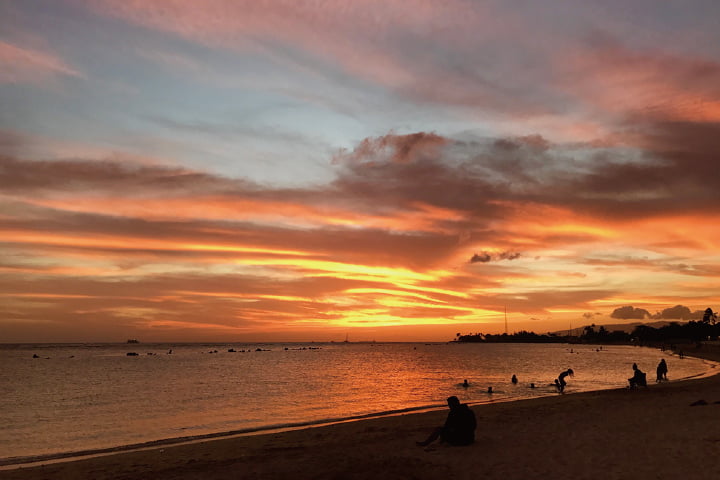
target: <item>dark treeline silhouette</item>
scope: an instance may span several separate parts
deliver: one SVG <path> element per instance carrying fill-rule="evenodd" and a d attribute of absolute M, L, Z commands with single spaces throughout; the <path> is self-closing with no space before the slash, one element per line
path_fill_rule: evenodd
<path fill-rule="evenodd" d="M 610 332 L 602 326 L 596 329 L 595 324 L 583 327 L 582 332 L 579 336 L 571 335 L 560 335 L 552 333 L 544 334 L 538 334 L 524 330 L 510 334 L 487 334 L 479 333 L 463 335 L 458 332 L 455 341 L 470 343 L 595 343 L 603 344 L 620 343 L 633 343 L 638 344 L 698 342 L 708 340 L 717 340 L 720 335 L 720 325 L 717 321 L 717 314 L 707 307 L 701 320 L 692 320 L 686 323 L 673 322 L 661 327 L 657 328 L 646 325 L 637 325 L 631 333 L 618 330 Z"/>
<path fill-rule="evenodd" d="M 612 343 L 627 343 L 632 342 L 634 335 L 634 330 L 632 334 L 619 330 L 609 332 L 601 325 L 597 331 L 595 331 L 595 324 L 584 327 L 582 335 L 579 337 L 581 341 L 589 343 L 611 344 Z"/>
<path fill-rule="evenodd" d="M 476 343 L 564 343 L 568 342 L 568 337 L 556 335 L 551 333 L 540 335 L 525 330 L 511 334 L 504 333 L 495 335 L 479 333 L 463 335 L 458 333 L 455 340 L 459 342 Z"/>
<path fill-rule="evenodd" d="M 668 343 L 682 341 L 698 342 L 708 340 L 717 340 L 720 333 L 720 324 L 706 323 L 702 321 L 691 321 L 684 324 L 674 322 L 660 328 L 655 328 L 644 325 L 640 325 L 635 328 L 632 334 L 632 337 L 643 343 L 655 343 L 659 342 Z"/>

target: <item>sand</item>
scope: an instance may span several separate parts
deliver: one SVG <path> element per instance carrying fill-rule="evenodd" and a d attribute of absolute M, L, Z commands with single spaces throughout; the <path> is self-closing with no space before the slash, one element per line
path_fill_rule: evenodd
<path fill-rule="evenodd" d="M 408 414 L 286 432 L 215 440 L 12 470 L 0 471 L 1 479 L 286 479 L 540 479 L 720 479 L 720 375 L 700 379 L 656 384 L 635 390 L 625 389 L 562 395 L 515 402 L 473 406 L 479 423 L 476 443 L 466 447 L 453 447 L 436 444 L 426 447 L 417 447 L 415 441 L 423 439 L 432 428 L 443 423 L 447 411 Z"/>

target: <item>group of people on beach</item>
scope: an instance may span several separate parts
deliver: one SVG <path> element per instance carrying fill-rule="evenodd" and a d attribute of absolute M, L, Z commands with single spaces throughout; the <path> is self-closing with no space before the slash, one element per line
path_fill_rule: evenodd
<path fill-rule="evenodd" d="M 462 404 L 456 396 L 447 397 L 447 403 L 450 410 L 444 425 L 433 430 L 424 441 L 416 442 L 418 446 L 426 446 L 438 439 L 442 442 L 454 446 L 474 444 L 477 423 L 475 415 L 467 404 Z M 631 389 L 640 386 L 647 386 L 646 374 L 639 369 L 636 363 L 632 364 L 633 376 L 628 379 Z M 563 393 L 567 383 L 566 378 L 574 376 L 573 368 L 569 368 L 559 374 L 552 384 L 557 388 L 558 392 Z M 668 368 L 665 359 L 661 359 L 656 370 L 657 382 L 667 381 Z M 511 382 L 517 384 L 518 380 L 516 375 L 512 375 Z M 461 386 L 466 388 L 470 386 L 466 378 Z M 492 387 L 488 387 L 488 393 L 492 393 Z M 533 382 L 531 389 L 535 386 Z"/>
<path fill-rule="evenodd" d="M 632 366 L 633 376 L 628 379 L 630 389 L 640 386 L 647 386 L 647 382 L 646 373 L 641 371 L 635 362 Z M 665 359 L 661 359 L 656 369 L 656 382 L 668 381 L 667 375 L 668 369 Z M 573 370 L 569 368 L 561 373 L 554 383 L 557 389 L 562 394 L 566 385 L 565 377 L 574 375 Z"/>
<path fill-rule="evenodd" d="M 633 371 L 633 376 L 627 380 L 631 389 L 640 386 L 647 386 L 646 374 L 639 369 L 636 363 L 633 363 L 632 367 Z M 668 367 L 665 359 L 661 359 L 656 368 L 656 382 L 659 383 L 667 380 Z"/>
<path fill-rule="evenodd" d="M 639 369 L 635 362 L 632 366 L 633 371 L 633 375 L 628 381 L 631 389 L 637 386 L 647 386 L 646 374 Z M 564 393 L 565 386 L 567 385 L 566 377 L 570 377 L 574 376 L 574 372 L 572 368 L 568 369 L 560 373 L 553 383 L 559 393 Z M 668 381 L 667 375 L 668 369 L 665 359 L 661 359 L 656 369 L 656 382 Z M 518 381 L 517 375 L 513 374 L 510 382 L 516 385 Z M 466 378 L 461 386 L 467 389 L 470 385 Z M 487 393 L 493 393 L 492 387 L 488 387 Z M 535 388 L 535 384 L 531 383 L 529 388 Z"/>

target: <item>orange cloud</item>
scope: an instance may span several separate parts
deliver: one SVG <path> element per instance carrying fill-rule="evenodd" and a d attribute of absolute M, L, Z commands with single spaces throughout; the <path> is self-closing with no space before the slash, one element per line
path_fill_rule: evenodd
<path fill-rule="evenodd" d="M 635 140 L 654 156 L 646 157 L 613 146 L 559 145 L 539 136 L 462 141 L 434 134 L 388 135 L 367 139 L 354 149 L 335 156 L 335 180 L 308 188 L 279 188 L 177 167 L 109 160 L 28 161 L 6 156 L 0 171 L 3 255 L 0 259 L 0 289 L 13 300 L 2 312 L 17 325 L 48 317 L 59 327 L 73 321 L 112 335 L 160 338 L 170 333 L 189 339 L 203 332 L 196 319 L 213 315 L 206 333 L 224 331 L 240 336 L 252 332 L 336 332 L 348 328 L 386 328 L 399 325 L 434 326 L 436 332 L 462 325 L 495 325 L 507 306 L 513 317 L 542 317 L 544 322 L 561 322 L 604 307 L 609 314 L 618 299 L 652 299 L 653 292 L 667 290 L 662 302 L 674 293 L 704 302 L 716 296 L 709 286 L 718 275 L 717 194 L 712 184 L 697 184 L 710 177 L 716 146 L 712 127 L 685 124 L 673 130 L 662 124 L 648 124 Z M 486 254 L 491 261 L 470 262 L 475 255 Z"/>

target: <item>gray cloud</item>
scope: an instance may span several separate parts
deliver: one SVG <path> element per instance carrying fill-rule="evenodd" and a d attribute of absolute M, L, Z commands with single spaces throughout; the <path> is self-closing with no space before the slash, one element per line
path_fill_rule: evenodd
<path fill-rule="evenodd" d="M 622 319 L 643 319 L 651 317 L 650 313 L 646 310 L 641 308 L 636 308 L 632 306 L 624 306 L 615 309 L 610 316 L 611 318 Z"/>
<path fill-rule="evenodd" d="M 0 187 L 4 192 L 33 195 L 56 192 L 60 193 L 71 192 L 133 195 L 138 194 L 167 195 L 181 192 L 185 194 L 218 192 L 231 190 L 252 189 L 252 183 L 240 180 L 232 180 L 197 171 L 176 167 L 157 165 L 148 165 L 112 159 L 93 160 L 81 159 L 70 159 L 46 161 L 38 160 L 21 160 L 17 158 L 5 156 L 0 158 Z"/>
<path fill-rule="evenodd" d="M 406 163 L 419 160 L 426 156 L 438 156 L 440 147 L 451 141 L 434 133 L 417 132 L 412 134 L 400 135 L 390 133 L 381 137 L 363 139 L 350 153 L 344 149 L 335 154 L 334 162 L 383 161 Z"/>
<path fill-rule="evenodd" d="M 470 260 L 470 263 L 486 263 L 491 261 L 493 257 L 489 254 L 484 252 L 481 254 L 477 254 L 477 253 L 472 256 Z"/>
<path fill-rule="evenodd" d="M 18 195 L 50 195 L 54 192 L 108 192 L 124 195 L 147 195 L 160 198 L 179 194 L 220 195 L 230 198 L 269 199 L 307 205 L 331 205 L 374 214 L 416 210 L 422 205 L 452 209 L 464 213 L 464 218 L 453 223 L 468 222 L 470 230 L 483 228 L 489 221 L 508 217 L 508 202 L 565 207 L 570 204 L 577 213 L 621 219 L 644 218 L 688 211 L 717 212 L 720 208 L 720 193 L 712 179 L 717 178 L 715 160 L 720 152 L 720 124 L 676 123 L 650 123 L 635 131 L 630 141 L 641 151 L 585 145 L 556 145 L 538 136 L 462 141 L 425 132 L 403 135 L 390 134 L 362 140 L 353 151 L 340 152 L 334 156 L 336 180 L 313 188 L 279 189 L 184 168 L 155 165 L 142 165 L 110 159 L 100 160 L 71 159 L 52 161 L 25 161 L 9 156 L 0 159 L 0 189 Z M 19 139 L 7 137 L 14 147 Z M 577 157 L 589 159 L 581 162 Z"/>
<path fill-rule="evenodd" d="M 487 252 L 481 252 L 480 254 L 476 253 L 470 258 L 470 263 L 486 263 L 491 261 L 506 260 L 513 260 L 518 258 L 522 255 L 518 252 L 502 252 L 494 254 L 491 254 Z"/>
<path fill-rule="evenodd" d="M 664 309 L 660 312 L 656 313 L 652 318 L 661 319 L 686 320 L 689 320 L 693 318 L 691 310 L 687 307 L 682 305 L 676 305 L 676 306 Z"/>

